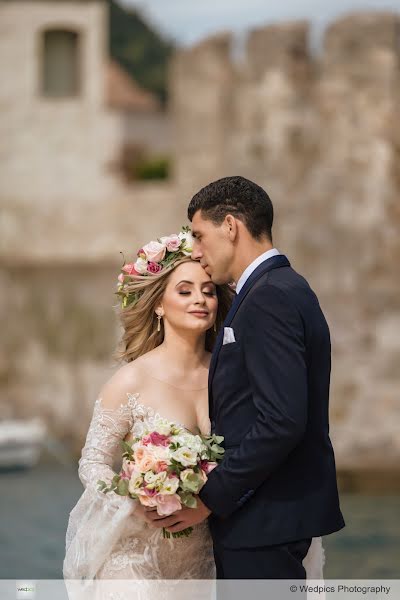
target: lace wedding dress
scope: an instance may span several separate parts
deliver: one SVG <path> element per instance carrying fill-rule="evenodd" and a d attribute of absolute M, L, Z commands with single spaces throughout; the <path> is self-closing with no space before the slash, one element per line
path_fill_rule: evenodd
<path fill-rule="evenodd" d="M 156 580 L 161 579 L 214 579 L 216 575 L 212 546 L 207 520 L 195 526 L 189 537 L 163 539 L 162 529 L 154 529 L 134 514 L 138 501 L 112 493 L 104 494 L 98 490 L 97 481 L 100 479 L 109 483 L 114 475 L 113 466 L 115 458 L 121 455 L 121 442 L 129 432 L 135 437 L 141 436 L 145 429 L 151 428 L 152 421 L 162 416 L 151 408 L 139 402 L 139 394 L 127 394 L 128 401 L 115 409 L 103 407 L 101 397 L 96 400 L 86 440 L 79 463 L 79 475 L 85 490 L 70 514 L 66 537 L 66 553 L 63 566 L 64 579 L 78 579 L 82 581 L 110 579 Z M 321 579 L 324 559 L 321 538 L 314 538 L 304 562 L 308 579 Z"/>

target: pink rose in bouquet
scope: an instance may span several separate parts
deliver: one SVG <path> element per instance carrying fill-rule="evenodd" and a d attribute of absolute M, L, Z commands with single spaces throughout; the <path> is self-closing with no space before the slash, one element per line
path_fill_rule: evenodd
<path fill-rule="evenodd" d="M 157 505 L 158 510 L 157 511 L 159 515 L 169 516 L 181 508 L 181 500 L 178 494 L 166 495 L 158 494 L 155 498 Z"/>

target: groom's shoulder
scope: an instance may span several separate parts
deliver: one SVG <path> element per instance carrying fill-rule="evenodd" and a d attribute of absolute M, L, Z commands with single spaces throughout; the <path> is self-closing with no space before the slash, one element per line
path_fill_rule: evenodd
<path fill-rule="evenodd" d="M 266 291 L 276 289 L 284 291 L 289 291 L 303 288 L 311 290 L 311 288 L 307 280 L 290 265 L 286 265 L 281 267 L 271 269 L 261 275 L 254 288 Z"/>
<path fill-rule="evenodd" d="M 313 302 L 318 302 L 317 296 L 306 279 L 289 265 L 284 267 L 270 270 L 257 281 L 251 294 L 249 294 L 249 302 L 253 299 L 256 303 L 258 299 L 262 298 L 267 302 L 273 302 L 296 306 L 306 303 Z"/>

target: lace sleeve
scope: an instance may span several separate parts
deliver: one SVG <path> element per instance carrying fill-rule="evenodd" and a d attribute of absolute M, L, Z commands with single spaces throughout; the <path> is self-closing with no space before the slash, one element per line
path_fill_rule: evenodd
<path fill-rule="evenodd" d="M 105 494 L 98 489 L 97 481 L 101 479 L 109 484 L 114 474 L 113 464 L 121 450 L 121 442 L 133 426 L 133 408 L 137 395 L 128 395 L 128 402 L 114 409 L 103 407 L 101 398 L 96 399 L 92 418 L 79 462 L 78 474 L 85 490 L 70 514 L 66 535 L 66 552 L 63 568 L 64 579 L 94 579 L 98 570 L 102 565 L 115 544 L 127 528 L 131 531 L 141 528 L 141 523 L 133 514 L 138 502 L 128 497 L 122 497 L 112 492 Z"/>
<path fill-rule="evenodd" d="M 92 419 L 88 431 L 85 444 L 82 450 L 78 471 L 79 477 L 84 487 L 96 492 L 98 488 L 97 482 L 100 478 L 109 485 L 115 473 L 113 469 L 114 461 L 121 452 L 121 442 L 132 427 L 133 423 L 132 410 L 132 396 L 130 396 L 127 404 L 122 404 L 116 409 L 107 408 L 102 405 L 102 398 L 98 398 L 95 403 Z M 106 497 L 115 501 L 116 494 L 108 493 Z M 126 497 L 117 496 L 116 498 L 126 504 Z"/>

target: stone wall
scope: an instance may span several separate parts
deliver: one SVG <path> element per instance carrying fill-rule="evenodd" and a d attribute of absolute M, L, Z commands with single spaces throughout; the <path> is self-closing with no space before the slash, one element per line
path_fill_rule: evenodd
<path fill-rule="evenodd" d="M 16 1 L 0 0 L 0 74 L 2 83 L 0 91 L 0 283 L 1 287 L 0 310 L 2 345 L 0 352 L 0 418 L 44 416 L 51 433 L 77 451 L 81 446 L 98 390 L 116 366 L 111 356 L 120 332 L 111 307 L 115 302 L 116 278 L 122 263 L 121 251 L 129 259 L 135 255 L 139 247 L 151 239 L 176 231 L 185 222 L 184 199 L 180 198 L 174 185 L 169 183 L 128 186 L 122 182 L 115 168 L 126 133 L 122 131 L 123 115 L 106 107 L 105 72 L 107 56 L 107 8 L 104 0 Z M 78 97 L 66 99 L 43 97 L 39 92 L 41 62 L 40 47 L 41 32 L 48 28 L 72 29 L 81 35 L 81 87 Z M 146 134 L 152 124 L 140 123 Z"/>
<path fill-rule="evenodd" d="M 231 58 L 232 36 L 223 33 L 177 54 L 171 66 L 171 114 L 173 122 L 174 178 L 169 184 L 124 186 L 103 163 L 106 156 L 112 157 L 115 139 L 113 130 L 103 138 L 104 113 L 96 94 L 81 107 L 65 107 L 65 124 L 59 156 L 54 153 L 55 122 L 51 106 L 37 123 L 30 104 L 20 92 L 31 76 L 16 74 L 2 59 L 3 80 L 17 80 L 2 92 L 2 103 L 10 113 L 10 122 L 21 131 L 15 140 L 7 136 L 8 120 L 0 116 L 1 138 L 13 156 L 1 161 L 0 191 L 3 215 L 0 227 L 1 287 L 6 290 L 1 306 L 6 343 L 0 358 L 1 414 L 44 414 L 56 435 L 79 449 L 97 391 L 114 367 L 110 356 L 119 333 L 110 308 L 122 250 L 128 257 L 145 241 L 175 230 L 186 221 L 186 207 L 191 195 L 210 180 L 237 173 L 254 179 L 270 193 L 276 210 L 275 244 L 308 279 L 318 296 L 331 328 L 333 353 L 331 408 L 331 432 L 340 469 L 395 467 L 400 458 L 399 429 L 399 262 L 400 122 L 399 15 L 382 13 L 351 15 L 332 24 L 326 31 L 321 51 L 314 55 L 309 50 L 309 25 L 303 21 L 264 27 L 249 34 L 244 60 L 236 63 Z M 9 35 L 0 41 L 9 56 L 28 51 Z M 87 2 L 86 17 L 102 18 L 96 7 Z M 77 143 L 82 160 L 79 164 L 68 152 Z M 21 2 L 0 3 L 3 16 Z M 20 39 L 33 27 L 23 18 Z M 78 145 L 83 130 L 87 140 Z M 101 128 L 94 126 L 100 113 Z"/>
<path fill-rule="evenodd" d="M 172 72 L 175 114 L 178 122 L 177 177 L 188 194 L 217 177 L 240 174 L 255 180 L 269 192 L 276 208 L 275 245 L 288 255 L 294 267 L 306 276 L 318 295 L 331 327 L 333 346 L 333 366 L 331 403 L 332 433 L 339 463 L 342 468 L 394 465 L 400 456 L 399 430 L 400 426 L 399 390 L 400 328 L 398 263 L 400 258 L 399 205 L 400 73 L 399 14 L 366 13 L 348 16 L 332 24 L 325 33 L 322 50 L 315 57 L 309 51 L 309 26 L 305 21 L 269 26 L 250 32 L 244 59 L 241 63 L 232 63 L 228 37 L 209 39 L 177 56 Z"/>

